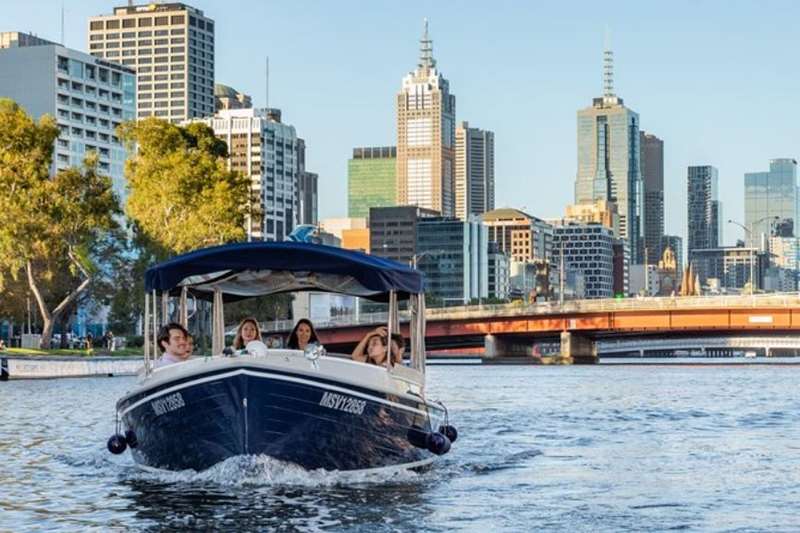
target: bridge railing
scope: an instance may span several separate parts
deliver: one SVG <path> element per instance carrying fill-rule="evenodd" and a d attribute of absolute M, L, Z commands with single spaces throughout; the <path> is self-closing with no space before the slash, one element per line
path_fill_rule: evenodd
<path fill-rule="evenodd" d="M 770 293 L 768 294 L 678 297 L 642 297 L 618 299 L 570 300 L 560 304 L 554 301 L 529 304 L 518 302 L 503 304 L 469 305 L 426 309 L 427 320 L 456 320 L 460 319 L 544 315 L 575 314 L 632 310 L 659 310 L 770 307 L 783 308 L 800 307 L 800 296 L 796 293 Z M 318 329 L 385 324 L 388 320 L 387 312 L 353 314 L 332 317 L 326 320 L 315 320 L 314 326 Z M 261 325 L 265 332 L 286 332 L 293 328 L 295 320 L 264 321 Z M 408 321 L 408 313 L 400 311 L 400 321 Z"/>

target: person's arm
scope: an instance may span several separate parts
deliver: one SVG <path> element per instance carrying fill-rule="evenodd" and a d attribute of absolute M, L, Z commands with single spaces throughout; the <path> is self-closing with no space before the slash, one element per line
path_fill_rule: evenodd
<path fill-rule="evenodd" d="M 351 356 L 354 361 L 363 362 L 367 362 L 366 348 L 369 340 L 372 336 L 376 334 L 384 336 L 386 335 L 386 327 L 381 326 L 367 333 L 358 344 L 353 351 Z"/>

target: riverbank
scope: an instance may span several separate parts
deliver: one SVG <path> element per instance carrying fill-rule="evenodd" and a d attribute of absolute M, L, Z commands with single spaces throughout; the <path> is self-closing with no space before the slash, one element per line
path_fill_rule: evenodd
<path fill-rule="evenodd" d="M 84 357 L 107 356 L 115 357 L 122 356 L 134 356 L 143 357 L 143 348 L 123 348 L 111 351 L 102 348 L 90 349 L 52 349 L 48 350 L 31 348 L 7 348 L 4 350 L 0 351 L 0 356 L 80 356 Z"/>

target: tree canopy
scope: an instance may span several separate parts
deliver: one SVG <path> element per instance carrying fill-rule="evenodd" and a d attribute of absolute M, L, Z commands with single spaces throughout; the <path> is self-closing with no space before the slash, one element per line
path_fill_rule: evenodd
<path fill-rule="evenodd" d="M 48 347 L 53 328 L 102 275 L 103 264 L 97 258 L 113 249 L 114 236 L 118 228 L 117 217 L 122 214 L 109 177 L 98 173 L 97 153 L 88 152 L 83 168 L 68 168 L 51 175 L 53 144 L 60 133 L 52 117 L 44 116 L 37 124 L 20 106 L 8 99 L 0 99 L 0 291 L 8 278 L 16 280 L 24 272 L 28 288 L 38 308 L 43 322 L 42 345 Z"/>
<path fill-rule="evenodd" d="M 227 147 L 224 142 L 216 138 L 212 129 L 200 122 L 180 127 L 159 119 L 151 118 L 136 122 L 131 122 L 121 125 L 119 134 L 129 148 L 138 152 L 126 162 L 126 176 L 129 186 L 126 212 L 132 220 L 141 240 L 156 260 L 206 246 L 241 240 L 245 239 L 245 220 L 249 211 L 251 190 L 249 178 L 226 168 Z"/>

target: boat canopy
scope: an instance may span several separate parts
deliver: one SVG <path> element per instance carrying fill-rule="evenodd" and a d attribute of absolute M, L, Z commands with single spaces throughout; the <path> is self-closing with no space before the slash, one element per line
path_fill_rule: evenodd
<path fill-rule="evenodd" d="M 398 299 L 408 299 L 410 295 L 423 293 L 423 274 L 401 263 L 355 251 L 317 244 L 284 241 L 280 242 L 249 242 L 224 245 L 197 250 L 174 258 L 149 268 L 145 276 L 146 291 L 175 294 L 185 287 L 196 297 L 211 300 L 216 288 L 221 292 L 225 301 L 234 301 L 257 296 L 298 291 L 319 291 L 346 294 L 384 302 L 389 301 L 389 293 L 394 291 Z"/>

